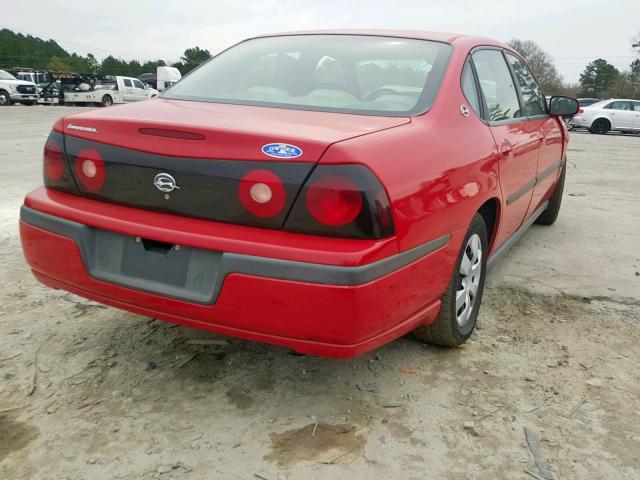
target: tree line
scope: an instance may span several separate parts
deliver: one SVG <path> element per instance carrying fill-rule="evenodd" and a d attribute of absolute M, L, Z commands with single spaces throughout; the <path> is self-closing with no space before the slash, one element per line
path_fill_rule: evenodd
<path fill-rule="evenodd" d="M 128 61 L 109 55 L 100 62 L 91 52 L 84 56 L 68 52 L 53 40 L 45 40 L 32 36 L 14 32 L 8 29 L 1 29 L 0 34 L 0 68 L 6 69 L 21 68 L 31 68 L 39 70 L 51 70 L 78 73 L 106 75 L 118 75 L 135 77 L 143 73 L 155 72 L 160 59 L 143 61 L 133 60 Z M 171 63 L 184 75 L 211 57 L 210 51 L 194 47 L 186 50 L 177 62 Z"/>
<path fill-rule="evenodd" d="M 526 59 L 546 94 L 563 94 L 578 97 L 609 98 L 629 98 L 640 99 L 640 32 L 631 43 L 632 48 L 636 51 L 637 57 L 630 63 L 628 70 L 620 71 L 613 65 L 601 58 L 595 60 L 586 65 L 584 70 L 580 75 L 578 84 L 570 84 L 564 83 L 555 66 L 552 56 L 531 40 L 512 39 L 507 44 L 517 51 Z"/>

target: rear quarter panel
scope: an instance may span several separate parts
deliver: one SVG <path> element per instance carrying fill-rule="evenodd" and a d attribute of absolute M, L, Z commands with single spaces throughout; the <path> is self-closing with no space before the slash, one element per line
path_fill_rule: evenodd
<path fill-rule="evenodd" d="M 461 63 L 453 58 L 435 103 L 428 113 L 413 118 L 411 123 L 332 145 L 322 158 L 320 163 L 362 163 L 369 167 L 381 181 L 389 196 L 400 250 L 406 250 L 438 237 L 467 227 L 478 208 L 487 200 L 494 197 L 500 198 L 498 179 L 498 159 L 497 148 L 489 129 L 472 111 L 467 118 L 460 113 L 460 105 L 469 105 L 459 88 L 461 66 L 466 56 L 463 51 Z"/>

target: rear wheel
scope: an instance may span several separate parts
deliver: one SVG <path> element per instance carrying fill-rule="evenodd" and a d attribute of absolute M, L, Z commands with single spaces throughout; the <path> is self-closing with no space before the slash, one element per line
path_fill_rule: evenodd
<path fill-rule="evenodd" d="M 484 218 L 479 214 L 475 214 L 464 240 L 448 287 L 441 300 L 442 304 L 441 310 L 435 323 L 431 325 L 417 328 L 413 333 L 415 337 L 429 343 L 443 346 L 454 347 L 464 343 L 471 335 L 475 327 L 484 289 L 488 249 L 487 230 Z"/>
<path fill-rule="evenodd" d="M 598 120 L 594 121 L 590 128 L 590 132 L 596 134 L 605 134 L 611 129 L 611 125 L 609 121 L 605 119 L 596 119 Z"/>
<path fill-rule="evenodd" d="M 0 106 L 8 106 L 12 104 L 12 101 L 10 96 L 6 91 L 2 90 L 0 90 Z"/>
<path fill-rule="evenodd" d="M 111 96 L 109 95 L 104 95 L 102 98 L 101 105 L 104 107 L 108 107 L 112 105 L 113 104 L 113 100 Z"/>
<path fill-rule="evenodd" d="M 556 185 L 553 195 L 550 197 L 548 205 L 546 209 L 535 221 L 536 224 L 547 225 L 553 224 L 557 219 L 561 206 L 564 188 L 566 171 L 566 161 L 562 168 L 561 173 Z"/>

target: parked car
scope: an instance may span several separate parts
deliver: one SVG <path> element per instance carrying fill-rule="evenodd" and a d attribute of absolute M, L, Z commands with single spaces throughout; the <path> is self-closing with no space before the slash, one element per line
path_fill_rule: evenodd
<path fill-rule="evenodd" d="M 585 107 L 601 101 L 601 99 L 597 98 L 577 98 L 580 107 Z"/>
<path fill-rule="evenodd" d="M 4 70 L 0 70 L 0 106 L 8 106 L 15 102 L 21 103 L 25 105 L 32 105 L 38 102 L 39 96 L 38 89 L 35 83 L 29 81 L 19 80 L 15 77 Z"/>
<path fill-rule="evenodd" d="M 627 99 L 610 99 L 598 102 L 586 107 L 579 109 L 577 114 L 572 117 L 570 124 L 574 127 L 580 127 L 589 129 L 591 133 L 600 134 L 605 134 L 610 131 L 635 132 L 640 132 L 640 101 Z"/>
<path fill-rule="evenodd" d="M 153 88 L 157 90 L 157 74 L 155 73 L 145 73 L 136 77 L 137 79 Z"/>
<path fill-rule="evenodd" d="M 20 231 L 25 256 L 36 277 L 44 284 L 143 315 L 230 335 L 286 346 L 301 352 L 338 357 L 359 355 L 412 331 L 417 338 L 440 345 L 457 346 L 469 338 L 475 327 L 488 269 L 534 223 L 552 225 L 558 216 L 564 185 L 568 136 L 560 116 L 577 112 L 577 100 L 554 96 L 548 106 L 527 65 L 517 52 L 498 42 L 463 35 L 379 31 L 285 34 L 253 38 L 226 50 L 171 87 L 156 100 L 69 115 L 56 122 L 44 148 L 44 187 L 27 194 L 21 213 Z"/>
<path fill-rule="evenodd" d="M 129 77 L 116 76 L 114 83 L 97 84 L 92 87 L 86 83 L 81 84 L 77 86 L 71 91 L 64 91 L 64 102 L 68 104 L 86 104 L 97 105 L 105 107 L 115 104 L 140 101 L 149 99 L 158 95 L 158 91 L 147 86 L 137 79 Z"/>

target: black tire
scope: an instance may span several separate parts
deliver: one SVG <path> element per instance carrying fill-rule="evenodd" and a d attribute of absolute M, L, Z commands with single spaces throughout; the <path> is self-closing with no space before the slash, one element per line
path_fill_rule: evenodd
<path fill-rule="evenodd" d="M 560 176 L 556 184 L 554 192 L 550 198 L 549 203 L 546 209 L 535 221 L 536 224 L 545 225 L 552 225 L 557 219 L 561 206 L 564 188 L 566 172 L 566 160 L 562 168 Z"/>
<path fill-rule="evenodd" d="M 594 134 L 605 134 L 609 132 L 611 128 L 611 125 L 609 121 L 605 119 L 596 119 L 592 124 L 590 128 L 590 132 Z"/>
<path fill-rule="evenodd" d="M 113 100 L 111 96 L 109 95 L 103 95 L 101 103 L 102 107 L 109 107 L 109 106 L 113 105 Z"/>
<path fill-rule="evenodd" d="M 461 345 L 471 336 L 476 324 L 485 284 L 488 249 L 488 238 L 487 229 L 484 219 L 480 214 L 476 214 L 473 218 L 462 244 L 461 250 L 456 261 L 450 282 L 441 300 L 443 305 L 435 323 L 429 326 L 419 327 L 413 331 L 413 335 L 420 340 L 432 344 L 449 347 L 455 347 Z M 478 235 L 481 246 L 480 264 L 481 268 L 476 293 L 471 303 L 471 312 L 465 324 L 461 326 L 457 321 L 458 311 L 456 304 L 456 294 L 459 290 L 463 290 L 461 268 L 463 258 L 469 254 L 467 248 L 470 240 L 473 235 Z"/>
<path fill-rule="evenodd" d="M 21 102 L 21 104 L 27 106 L 31 106 L 35 105 L 35 102 L 27 101 L 29 102 Z"/>
<path fill-rule="evenodd" d="M 9 93 L 4 90 L 0 90 L 0 106 L 9 106 L 13 103 Z"/>

